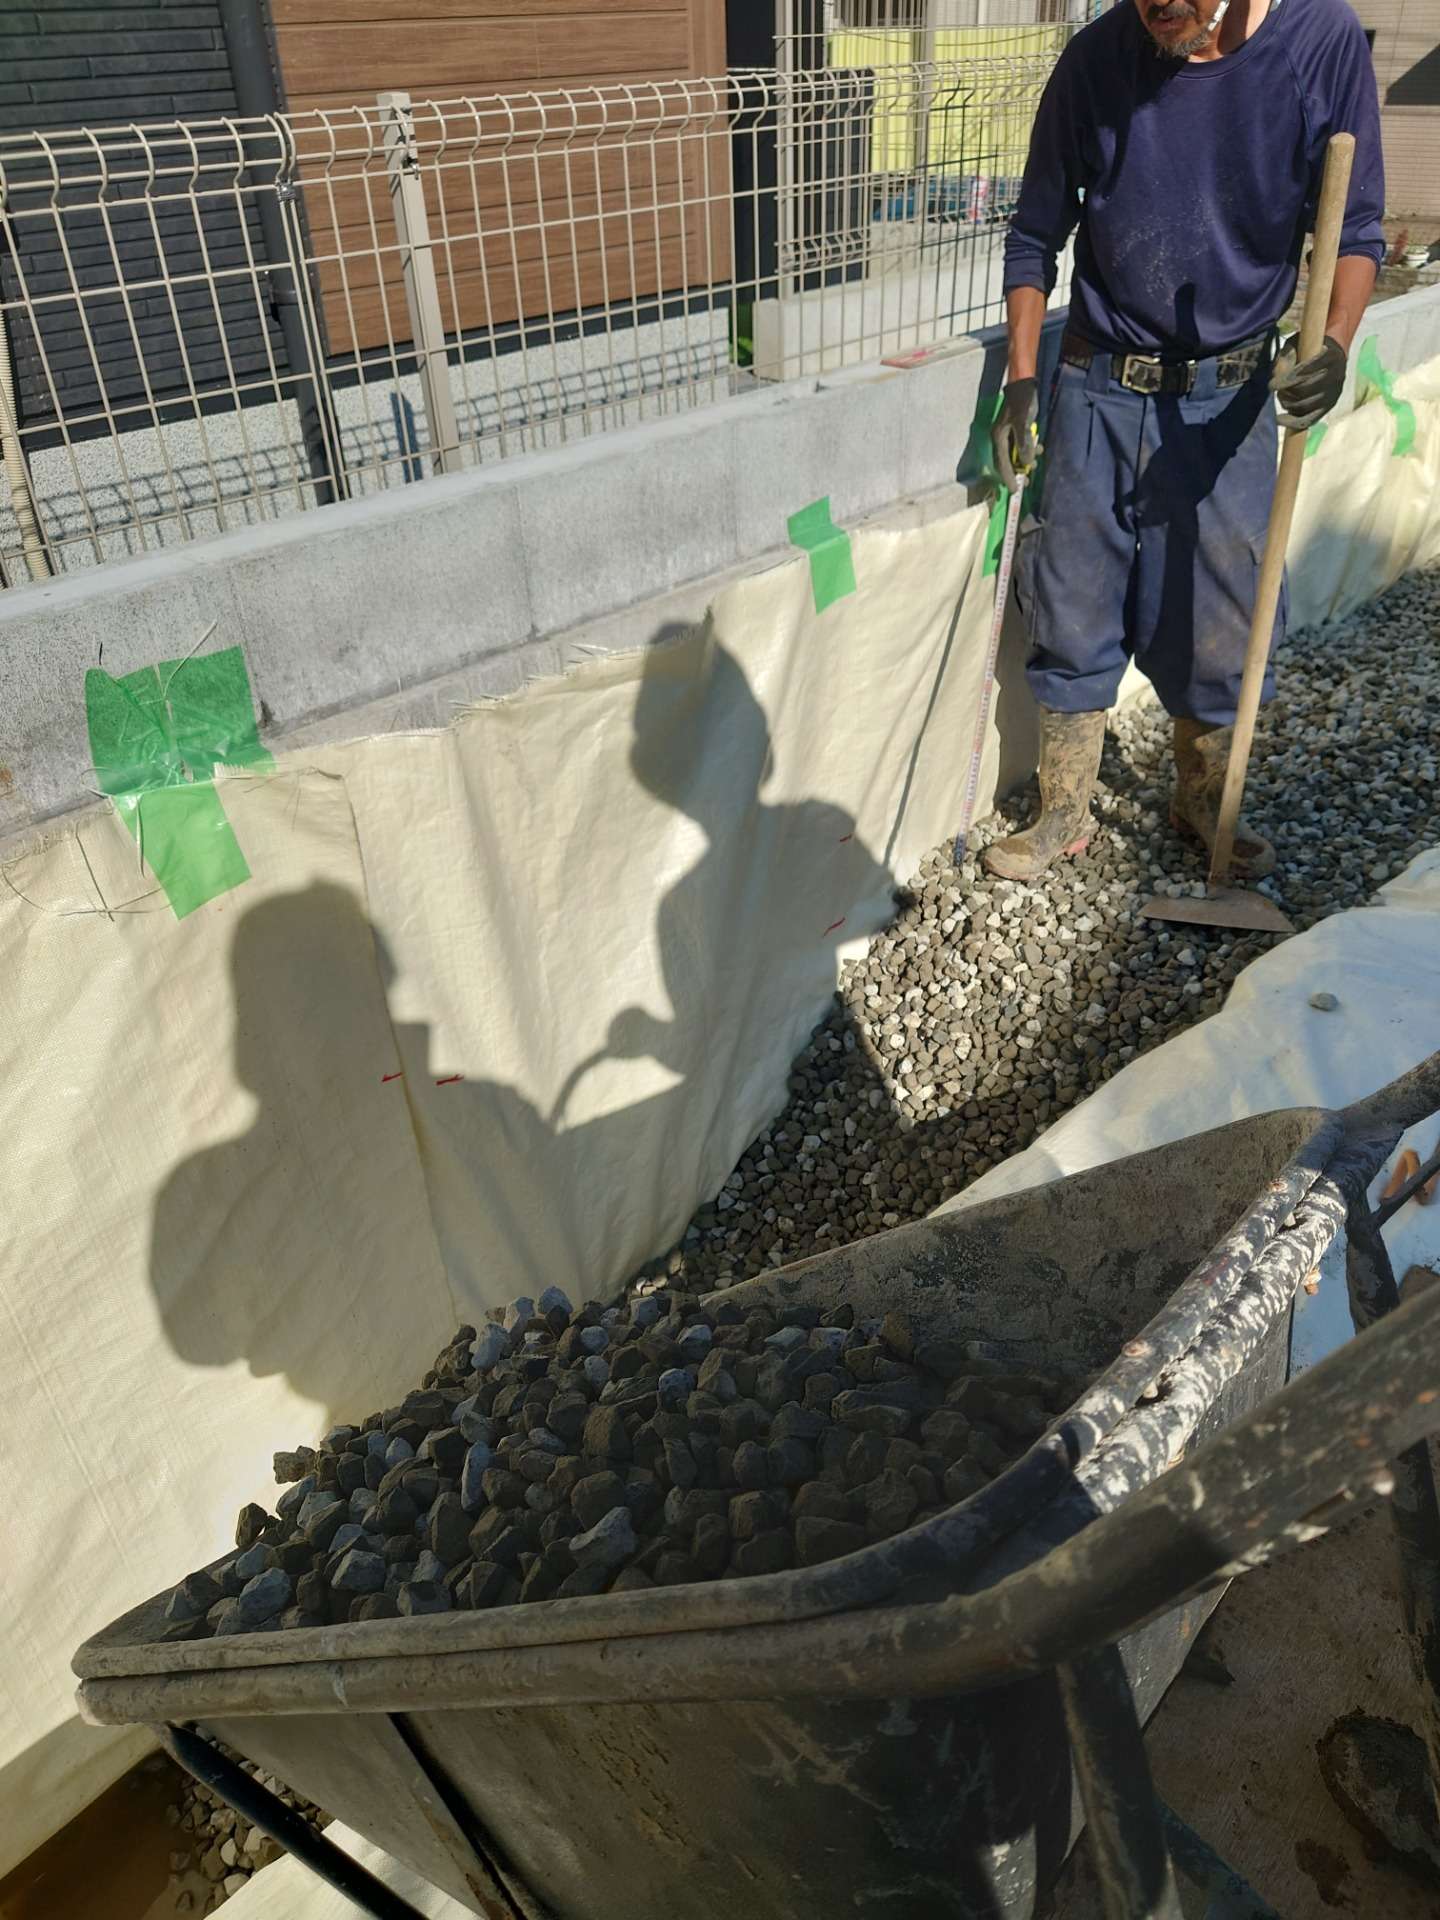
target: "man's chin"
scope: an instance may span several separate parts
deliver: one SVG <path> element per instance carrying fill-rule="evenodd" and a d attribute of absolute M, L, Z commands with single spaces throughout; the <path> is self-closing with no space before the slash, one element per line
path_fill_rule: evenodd
<path fill-rule="evenodd" d="M 1209 36 L 1205 30 L 1198 30 L 1187 35 L 1163 41 L 1151 32 L 1152 48 L 1158 58 L 1182 63 L 1207 45 Z"/>

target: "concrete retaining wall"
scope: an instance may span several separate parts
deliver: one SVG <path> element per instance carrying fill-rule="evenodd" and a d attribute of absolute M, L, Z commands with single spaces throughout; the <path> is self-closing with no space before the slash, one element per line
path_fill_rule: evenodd
<path fill-rule="evenodd" d="M 998 329 L 950 345 L 908 371 L 873 366 L 784 386 L 471 472 L 0 595 L 0 832 L 14 833 L 93 798 L 83 710 L 83 672 L 98 662 L 116 674 L 187 652 L 214 621 L 215 643 L 243 645 L 268 743 L 444 723 L 456 701 L 509 692 L 583 649 L 633 647 L 702 607 L 719 582 L 785 551 L 787 516 L 826 493 L 838 522 L 851 525 L 923 497 L 931 510 L 963 501 L 955 476 L 979 398 L 1003 378 L 1003 339 Z M 1427 289 L 1373 307 L 1361 335 L 1377 334 L 1382 363 L 1395 374 L 1440 353 L 1440 289 Z M 1056 351 L 1060 315 L 1047 328 L 1047 353 Z"/>

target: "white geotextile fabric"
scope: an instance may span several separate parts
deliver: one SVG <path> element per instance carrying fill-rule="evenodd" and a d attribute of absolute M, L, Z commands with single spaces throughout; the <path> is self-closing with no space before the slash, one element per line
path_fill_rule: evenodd
<path fill-rule="evenodd" d="M 226 1902 L 226 1920 L 355 1920 L 358 1908 L 290 1855 L 284 1857 L 257 1873 Z M 326 1836 L 376 1877 L 393 1893 L 411 1904 L 429 1920 L 474 1920 L 473 1910 L 438 1889 L 355 1832 L 336 1822 L 326 1829 Z"/>
<path fill-rule="evenodd" d="M 159 894 L 108 917 L 95 902 L 130 903 L 151 890 L 123 828 L 106 815 L 9 869 L 0 908 L 0 1331 L 6 1512 L 0 1566 L 0 1865 L 20 1857 L 78 1809 L 136 1749 L 81 1727 L 73 1712 L 68 1661 L 78 1641 L 179 1573 L 224 1549 L 237 1507 L 262 1489 L 267 1449 L 311 1437 L 328 1407 L 380 1404 L 433 1358 L 436 1326 L 456 1317 L 431 1230 L 424 1184 L 404 1106 L 379 1079 L 399 1065 L 363 907 L 363 872 L 345 785 L 317 775 L 286 776 L 237 789 L 228 806 L 255 876 L 245 887 L 178 924 Z"/>
<path fill-rule="evenodd" d="M 726 589 L 703 627 L 652 650 L 601 658 L 433 733 L 378 738 L 283 759 L 275 777 L 226 779 L 222 798 L 255 878 L 177 924 L 114 817 L 98 816 L 8 869 L 0 893 L 0 1361 L 5 1391 L 6 1547 L 0 1558 L 0 1872 L 65 1822 L 127 1761 L 136 1743 L 79 1726 L 68 1661 L 80 1640 L 227 1544 L 241 1503 L 274 1496 L 267 1457 L 413 1386 L 460 1319 L 553 1282 L 578 1297 L 607 1290 L 672 1239 L 783 1100 L 788 1064 L 833 991 L 838 954 L 889 917 L 891 883 L 957 823 L 993 586 L 980 576 L 983 510 L 920 527 L 855 535 L 856 592 L 817 616 L 803 556 Z M 999 752 L 992 727 L 980 805 L 987 805 Z"/>
<path fill-rule="evenodd" d="M 1379 593 L 1405 571 L 1440 560 L 1440 359 L 1434 359 L 1395 380 L 1394 393 L 1414 409 L 1414 439 L 1409 451 L 1396 456 L 1397 420 L 1373 391 L 1351 413 L 1329 425 L 1316 453 L 1304 462 L 1289 548 L 1290 622 L 1295 627 L 1345 615 Z"/>
<path fill-rule="evenodd" d="M 1052 1126 L 1033 1145 L 976 1181 L 947 1208 L 964 1208 L 1258 1113 L 1295 1106 L 1340 1107 L 1383 1086 L 1440 1048 L 1440 852 L 1439 848 L 1426 851 L 1379 891 L 1376 904 L 1332 915 L 1306 932 L 1278 943 L 1241 973 L 1221 1011 L 1134 1062 Z M 1294 1344 L 1296 1362 L 1308 1365 L 1351 1335 L 1341 1261 L 1324 1266 L 1318 1295 L 1298 1295 Z M 1412 1201 L 1388 1225 L 1383 1234 L 1399 1280 L 1412 1264 L 1440 1270 L 1440 1202 L 1424 1206 Z M 1413 1145 L 1423 1162 L 1440 1143 L 1440 1119 L 1412 1129 L 1396 1152 Z M 1333 1012 L 1311 1008 L 1310 995 L 1331 992 L 1340 1003 Z M 1172 928 L 1168 938 L 1183 944 L 1184 928 Z M 1376 1198 L 1387 1177 L 1382 1172 L 1372 1193 Z"/>

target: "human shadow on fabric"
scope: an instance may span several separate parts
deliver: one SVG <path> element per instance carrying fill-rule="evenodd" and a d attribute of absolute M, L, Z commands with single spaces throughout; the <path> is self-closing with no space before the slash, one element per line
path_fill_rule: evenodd
<path fill-rule="evenodd" d="M 221 1368 L 243 1361 L 255 1377 L 285 1375 L 296 1391 L 332 1412 L 347 1411 L 374 1352 L 373 1262 L 365 1261 L 365 1209 L 388 1204 L 383 1188 L 413 1152 L 407 1123 L 402 1139 L 377 1120 L 372 1153 L 359 1159 L 356 1103 L 389 1096 L 383 1077 L 395 1065 L 369 921 L 358 898 L 342 886 L 318 884 L 270 898 L 238 916 L 229 954 L 234 1077 L 257 1104 L 246 1131 L 201 1150 L 175 1168 L 155 1198 L 149 1278 L 166 1338 L 178 1357 L 194 1366 Z M 417 1173 L 408 1200 L 424 1203 Z M 404 1287 L 407 1276 L 396 1274 L 387 1283 Z"/>
<path fill-rule="evenodd" d="M 438 1052 L 427 1020 L 389 1021 L 397 970 L 356 899 L 342 888 L 320 884 L 264 901 L 239 917 L 231 950 L 234 1073 L 258 1109 L 245 1131 L 200 1150 L 171 1173 L 155 1200 L 149 1276 L 166 1338 L 177 1355 L 198 1368 L 245 1364 L 254 1376 L 285 1375 L 295 1390 L 345 1418 L 356 1417 L 357 1343 L 371 1345 L 366 1290 L 378 1283 L 361 1225 L 375 1199 L 376 1164 L 398 1181 L 417 1166 L 442 1264 L 468 1309 L 452 1313 L 436 1288 L 432 1353 L 488 1290 L 495 1298 L 553 1280 L 582 1297 L 609 1293 L 684 1225 L 699 1183 L 715 1177 L 715 1141 L 784 1084 L 771 1025 L 777 1004 L 790 1016 L 786 1058 L 830 1002 L 841 941 L 873 932 L 895 912 L 890 873 L 861 843 L 852 814 L 823 800 L 766 801 L 775 756 L 765 712 L 735 658 L 704 628 L 666 630 L 644 657 L 626 759 L 638 784 L 682 819 L 678 835 L 657 815 L 656 844 L 633 851 L 679 872 L 659 894 L 643 977 L 654 984 L 611 1019 L 602 1046 L 572 1056 L 549 1103 L 485 1074 L 485 1062 Z M 359 1057 L 364 1032 L 382 1037 L 391 1067 L 382 1095 L 405 1115 L 404 1137 L 386 1131 L 383 1157 L 357 1164 L 355 1103 L 382 1097 L 381 1061 Z M 574 1012 L 574 968 L 548 979 L 544 949 L 526 951 L 535 997 L 568 1032 Z M 628 1060 L 665 1068 L 611 1078 L 599 1101 L 576 1099 L 592 1073 Z M 756 944 L 786 987 L 766 1003 Z M 504 994 L 503 969 L 489 969 L 476 992 Z"/>
<path fill-rule="evenodd" d="M 766 713 L 739 664 L 707 626 L 668 634 L 648 651 L 633 716 L 629 766 L 643 789 L 701 829 L 704 846 L 661 897 L 656 913 L 655 942 L 670 1012 L 666 1017 L 632 1005 L 613 1017 L 604 1045 L 572 1068 L 556 1101 L 551 1121 L 562 1122 L 583 1080 L 605 1060 L 648 1058 L 681 1075 L 694 1058 L 695 1034 L 708 1032 L 711 1055 L 723 1050 L 726 1085 L 719 1111 L 728 1111 L 772 1044 L 748 1017 L 755 940 L 763 935 L 795 984 L 794 1003 L 818 1017 L 835 985 L 837 948 L 846 941 L 874 931 L 894 914 L 894 888 L 889 868 L 864 846 L 848 811 L 816 798 L 770 804 L 763 795 L 775 772 L 775 753 Z"/>
<path fill-rule="evenodd" d="M 166 1340 L 191 1366 L 221 1368 L 243 1362 L 253 1377 L 281 1376 L 333 1418 L 363 1418 L 373 1399 L 404 1392 L 462 1319 L 475 1317 L 451 1296 L 429 1230 L 443 1245 L 434 1186 L 464 1174 L 476 1141 L 493 1177 L 484 1181 L 486 1220 L 494 1242 L 523 1251 L 535 1188 L 514 1178 L 515 1158 L 554 1167 L 553 1137 L 538 1109 L 515 1087 L 456 1072 L 434 1054 L 431 1026 L 422 1021 L 392 1024 L 389 1008 L 400 973 L 386 942 L 349 889 L 323 882 L 268 899 L 239 916 L 230 950 L 234 1077 L 257 1104 L 247 1130 L 198 1152 L 175 1169 L 156 1196 L 149 1277 Z M 390 1271 L 396 1243 L 382 1238 L 387 1218 L 399 1210 L 412 1219 L 415 1234 L 409 1271 Z"/>

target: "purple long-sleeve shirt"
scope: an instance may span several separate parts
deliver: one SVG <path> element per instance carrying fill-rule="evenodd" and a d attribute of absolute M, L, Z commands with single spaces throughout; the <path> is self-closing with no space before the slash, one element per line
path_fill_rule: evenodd
<path fill-rule="evenodd" d="M 1313 219 L 1327 138 L 1339 131 L 1354 133 L 1356 148 L 1340 252 L 1382 261 L 1384 190 L 1377 93 L 1369 49 L 1358 20 L 1344 0 L 1281 0 L 1246 42 L 1214 62 L 1176 62 L 1159 57 L 1130 0 L 1123 0 L 1071 39 L 1061 56 L 1037 110 L 1023 186 L 1006 241 L 1004 286 L 1054 290 L 1057 254 L 1078 222 L 1070 309 L 1072 324 L 1097 346 L 1145 351 L 1216 352 L 1273 326 L 1292 300 L 1304 237 Z"/>

